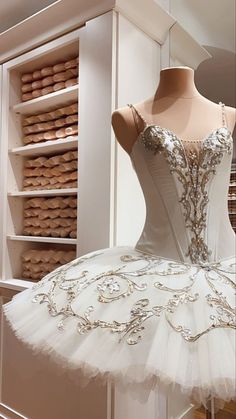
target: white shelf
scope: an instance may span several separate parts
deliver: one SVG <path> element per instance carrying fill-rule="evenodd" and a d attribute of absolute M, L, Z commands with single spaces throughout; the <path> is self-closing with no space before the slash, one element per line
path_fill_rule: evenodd
<path fill-rule="evenodd" d="M 60 151 L 62 152 L 70 150 L 77 147 L 78 141 L 78 137 L 76 136 L 72 136 L 64 139 L 55 140 L 53 141 L 49 141 L 42 143 L 34 144 L 26 146 L 23 146 L 15 148 L 9 150 L 9 153 L 12 154 L 24 156 L 37 156 L 42 154 L 46 155 L 51 153 Z"/>
<path fill-rule="evenodd" d="M 25 197 L 44 196 L 48 196 L 65 195 L 73 195 L 77 194 L 78 190 L 77 188 L 70 188 L 66 189 L 60 189 L 42 190 L 28 191 L 10 192 L 9 191 L 8 196 L 16 197 L 20 197 L 24 198 Z"/>
<path fill-rule="evenodd" d="M 31 288 L 37 282 L 33 282 L 26 279 L 27 280 L 19 279 L 8 279 L 6 280 L 0 280 L 0 288 L 4 288 L 18 291 L 22 291 L 26 289 Z"/>
<path fill-rule="evenodd" d="M 40 242 L 45 243 L 71 244 L 75 244 L 77 243 L 77 239 L 67 238 L 47 237 L 35 236 L 13 235 L 9 235 L 7 237 L 9 240 L 20 241 Z"/>
<path fill-rule="evenodd" d="M 53 108 L 62 104 L 65 106 L 67 102 L 76 101 L 78 100 L 78 84 L 73 86 L 69 87 L 34 99 L 14 105 L 13 108 L 14 112 L 24 115 L 37 113 L 42 111 L 44 112 L 46 106 L 48 111 L 52 107 Z"/>

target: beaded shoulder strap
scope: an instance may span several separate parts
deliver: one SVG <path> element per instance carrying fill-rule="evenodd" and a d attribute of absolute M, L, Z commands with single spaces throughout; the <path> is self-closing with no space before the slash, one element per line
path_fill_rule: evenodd
<path fill-rule="evenodd" d="M 227 127 L 227 122 L 225 108 L 225 104 L 221 102 L 219 102 L 219 104 L 221 107 L 222 121 L 222 125 L 223 127 Z"/>
<path fill-rule="evenodd" d="M 145 119 L 141 114 L 136 108 L 133 104 L 128 104 L 133 114 L 134 121 L 138 135 L 140 132 L 140 119 L 144 125 L 145 126 L 147 126 L 148 125 L 146 120 Z"/>

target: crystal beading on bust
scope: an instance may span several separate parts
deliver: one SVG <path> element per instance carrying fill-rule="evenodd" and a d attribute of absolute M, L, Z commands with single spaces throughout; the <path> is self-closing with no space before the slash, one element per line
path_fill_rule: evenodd
<path fill-rule="evenodd" d="M 230 131 L 225 127 L 218 128 L 212 132 L 200 142 L 201 144 L 198 154 L 191 150 L 187 152 L 181 140 L 171 131 L 156 125 L 147 125 L 141 133 L 138 138 L 147 150 L 152 151 L 154 155 L 162 153 L 168 162 L 171 173 L 176 175 L 176 179 L 183 185 L 183 193 L 179 200 L 184 209 L 183 213 L 186 225 L 193 235 L 190 242 L 186 256 L 190 257 L 192 263 L 199 263 L 208 261 L 211 253 L 204 239 L 206 225 L 207 205 L 209 200 L 206 188 L 211 176 L 215 175 L 215 168 L 220 164 L 225 152 L 231 154 L 232 152 L 232 139 Z"/>

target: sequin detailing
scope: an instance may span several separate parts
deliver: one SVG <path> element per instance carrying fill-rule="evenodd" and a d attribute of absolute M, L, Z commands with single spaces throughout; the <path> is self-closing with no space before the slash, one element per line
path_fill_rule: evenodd
<path fill-rule="evenodd" d="M 215 130 L 201 142 L 198 152 L 190 149 L 186 150 L 181 140 L 171 131 L 156 125 L 148 125 L 139 136 L 141 142 L 147 150 L 151 151 L 155 154 L 163 154 L 168 162 L 170 168 L 170 172 L 174 175 L 176 182 L 181 184 L 183 190 L 179 200 L 182 205 L 186 228 L 189 230 L 191 236 L 188 250 L 186 256 L 189 256 L 192 263 L 199 263 L 208 261 L 211 251 L 208 247 L 205 241 L 205 234 L 207 214 L 208 194 L 208 184 L 211 178 L 216 172 L 216 167 L 221 163 L 224 153 L 232 153 L 232 138 L 228 129 L 225 126 Z"/>
<path fill-rule="evenodd" d="M 46 304 L 50 315 L 59 318 L 58 329 L 62 332 L 66 328 L 66 324 L 71 318 L 75 320 L 74 326 L 79 334 L 88 333 L 95 329 L 102 329 L 118 336 L 118 342 L 125 340 L 130 345 L 135 345 L 144 338 L 149 319 L 153 319 L 157 322 L 163 315 L 173 331 L 180 334 L 187 342 L 194 342 L 205 334 L 216 328 L 236 328 L 235 313 L 233 308 L 219 289 L 221 284 L 235 290 L 235 285 L 231 277 L 235 270 L 233 265 L 218 263 L 213 263 L 200 266 L 180 262 L 170 261 L 163 258 L 145 254 L 141 252 L 121 255 L 112 270 L 103 271 L 95 274 L 91 271 L 91 260 L 98 258 L 100 254 L 95 254 L 87 258 L 80 258 L 60 268 L 47 276 L 33 288 L 35 294 L 32 300 L 33 303 Z M 175 325 L 172 319 L 179 307 L 196 303 L 200 297 L 195 288 L 199 280 L 205 280 L 208 286 L 209 292 L 204 298 L 211 310 L 207 327 L 203 330 L 195 332 L 184 325 Z M 111 305 L 123 300 L 131 298 L 131 295 L 135 296 L 130 306 L 126 316 L 122 316 L 123 308 L 116 310 L 116 319 L 110 319 L 103 315 L 100 319 L 101 305 Z M 90 289 L 90 295 L 97 295 L 97 305 L 88 305 L 85 310 L 81 310 L 79 303 L 84 301 L 84 293 Z M 57 299 L 60 294 L 60 302 L 63 294 L 65 303 L 60 306 Z M 163 304 L 158 303 L 160 294 L 165 296 Z M 139 293 L 144 294 L 144 298 L 139 298 Z M 72 274 L 75 267 L 80 267 L 76 269 L 76 274 Z M 153 297 L 146 298 L 146 292 Z M 172 287 L 168 284 L 172 280 Z"/>
<path fill-rule="evenodd" d="M 210 182 L 225 155 L 232 153 L 232 136 L 225 126 L 214 131 L 200 143 L 199 149 L 184 147 L 183 143 L 173 132 L 155 125 L 147 125 L 139 136 L 139 140 L 148 152 L 164 156 L 179 192 L 179 201 L 188 233 L 190 238 L 187 254 L 191 263 L 179 262 L 133 250 L 129 254 L 123 253 L 118 248 L 86 256 L 59 268 L 40 281 L 33 289 L 34 295 L 32 300 L 33 304 L 45 304 L 51 317 L 58 318 L 57 328 L 62 333 L 67 329 L 77 331 L 78 335 L 88 335 L 93 332 L 98 339 L 104 334 L 108 344 L 127 344 L 132 346 L 142 342 L 154 335 L 160 324 L 163 329 L 163 322 L 171 334 L 179 336 L 186 342 L 193 343 L 216 329 L 236 329 L 234 302 L 235 284 L 232 278 L 236 267 L 226 261 L 209 263 L 210 250 L 206 242 L 207 209 L 209 200 L 208 193 Z M 200 324 L 198 311 L 204 310 Z"/>

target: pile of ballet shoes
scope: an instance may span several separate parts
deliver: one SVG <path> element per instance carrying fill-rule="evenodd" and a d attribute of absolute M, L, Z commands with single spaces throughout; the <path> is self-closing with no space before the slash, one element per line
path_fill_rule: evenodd
<path fill-rule="evenodd" d="M 23 171 L 23 190 L 43 190 L 60 189 L 77 188 L 77 180 L 78 152 L 74 150 L 64 153 L 49 157 L 41 156 L 34 159 L 25 160 L 25 165 Z"/>
<path fill-rule="evenodd" d="M 22 254 L 22 278 L 28 279 L 36 281 L 42 279 L 44 276 L 63 265 L 68 263 L 76 258 L 76 252 L 73 250 L 63 250 L 48 249 L 44 250 L 28 250 Z"/>
<path fill-rule="evenodd" d="M 72 59 L 65 62 L 61 62 L 54 65 L 35 70 L 31 73 L 23 74 L 21 77 L 22 84 L 21 88 L 22 94 L 22 101 L 26 101 L 64 89 L 71 86 L 78 84 L 78 57 Z"/>
<path fill-rule="evenodd" d="M 74 136 L 78 134 L 78 103 L 73 103 L 70 105 L 58 108 L 42 114 L 28 116 L 22 120 L 22 129 L 23 137 L 22 141 L 24 145 L 26 145 L 53 140 L 63 139 L 69 137 Z"/>
<path fill-rule="evenodd" d="M 34 236 L 70 238 L 77 238 L 77 198 L 73 196 L 58 196 L 53 198 L 38 197 L 32 198 L 25 201 L 23 215 L 23 235 Z"/>

